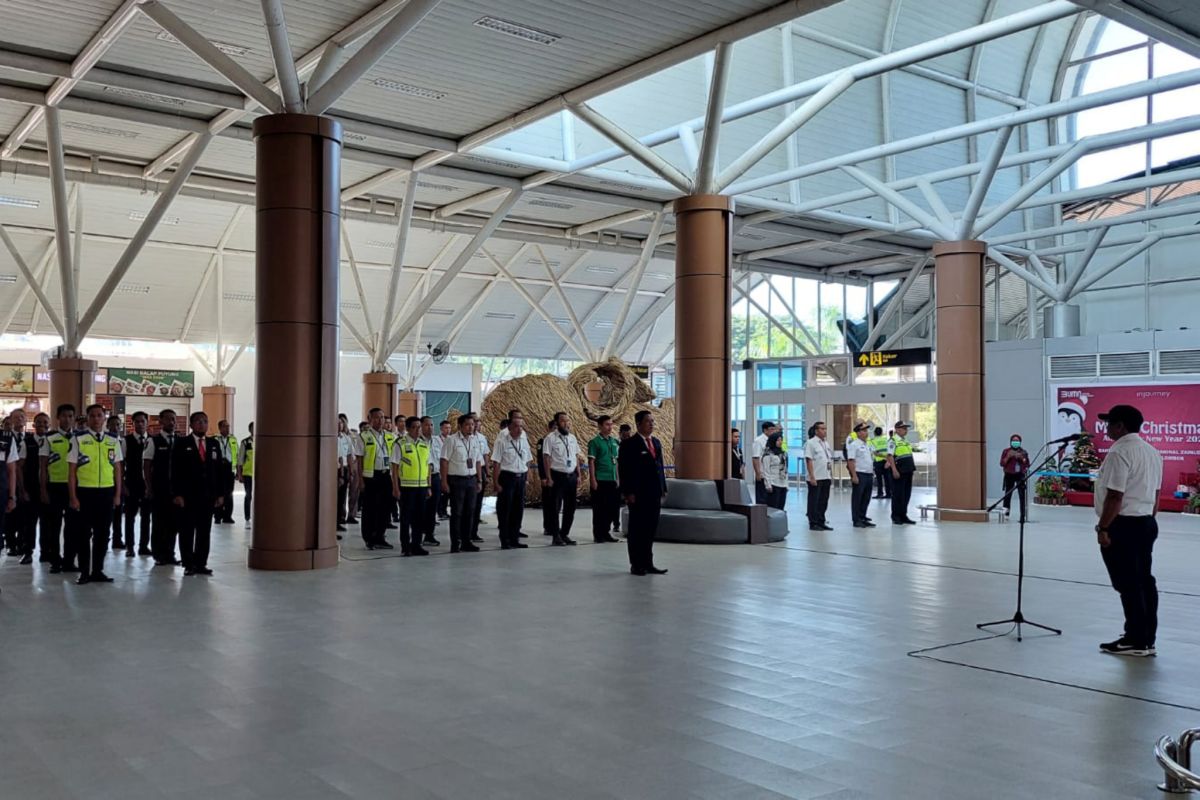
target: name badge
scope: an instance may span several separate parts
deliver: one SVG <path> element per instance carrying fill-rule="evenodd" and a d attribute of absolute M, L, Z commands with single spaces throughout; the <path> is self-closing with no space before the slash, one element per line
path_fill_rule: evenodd
<path fill-rule="evenodd" d="M 390 466 L 390 460 L 389 456 L 385 454 L 383 457 L 383 465 L 385 468 Z"/>
<path fill-rule="evenodd" d="M 466 465 L 468 469 L 474 469 L 475 466 L 474 459 L 467 459 Z"/>

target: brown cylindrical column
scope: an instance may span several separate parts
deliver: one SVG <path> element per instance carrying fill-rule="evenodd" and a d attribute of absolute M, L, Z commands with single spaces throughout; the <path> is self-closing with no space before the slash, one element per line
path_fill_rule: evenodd
<path fill-rule="evenodd" d="M 209 420 L 211 432 L 215 433 L 217 424 L 221 419 L 229 422 L 231 429 L 235 429 L 234 410 L 234 399 L 236 392 L 235 387 L 223 386 L 207 386 L 201 388 L 202 398 L 202 408 Z"/>
<path fill-rule="evenodd" d="M 97 368 L 97 361 L 76 357 L 74 358 L 54 358 L 48 360 L 50 400 L 50 408 L 48 412 L 53 417 L 58 406 L 64 404 L 70 404 L 75 407 L 77 415 L 82 415 L 87 407 L 95 402 L 95 376 Z"/>
<path fill-rule="evenodd" d="M 729 477 L 730 374 L 731 262 L 733 200 L 717 195 L 693 195 L 676 200 L 674 207 L 676 218 L 676 342 L 675 346 L 676 392 L 681 401 L 676 405 L 675 472 L 679 478 L 720 480 Z"/>
<path fill-rule="evenodd" d="M 402 414 L 406 417 L 417 416 L 419 413 L 419 405 L 420 395 L 415 392 L 405 391 L 399 393 L 398 397 L 397 414 Z"/>
<path fill-rule="evenodd" d="M 336 566 L 337 560 L 336 525 L 337 407 L 339 332 L 339 243 L 341 126 L 329 118 L 299 114 L 261 116 L 252 124 L 256 145 L 256 399 L 254 525 L 248 565 L 255 569 L 302 570 Z"/>
<path fill-rule="evenodd" d="M 378 407 L 382 410 L 386 419 L 392 419 L 397 413 L 397 390 L 398 374 L 390 372 L 372 372 L 363 374 L 363 420 L 368 419 L 370 409 Z"/>
<path fill-rule="evenodd" d="M 987 248 L 984 242 L 969 240 L 939 243 L 932 248 L 935 260 L 938 450 L 938 505 L 944 508 L 972 510 L 986 507 L 986 466 L 984 375 L 984 260 Z M 942 512 L 942 520 L 986 521 L 986 515 Z"/>

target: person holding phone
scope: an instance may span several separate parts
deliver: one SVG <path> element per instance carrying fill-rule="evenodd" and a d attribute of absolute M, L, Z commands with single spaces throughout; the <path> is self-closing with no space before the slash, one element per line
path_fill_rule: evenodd
<path fill-rule="evenodd" d="M 1027 486 L 1024 479 L 1030 468 L 1030 458 L 1028 453 L 1023 447 L 1022 436 L 1014 433 L 1010 438 L 1009 446 L 1001 453 L 1000 464 L 1004 472 L 1003 488 L 1005 495 L 1004 501 L 1005 515 L 1009 516 L 1011 512 L 1011 488 L 1016 485 L 1022 512 L 1026 507 L 1026 496 Z"/>

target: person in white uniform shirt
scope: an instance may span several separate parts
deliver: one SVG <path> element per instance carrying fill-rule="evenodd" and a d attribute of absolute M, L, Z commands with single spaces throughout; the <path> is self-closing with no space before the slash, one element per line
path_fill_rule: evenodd
<path fill-rule="evenodd" d="M 435 533 L 438 522 L 437 511 L 441 496 L 440 465 L 440 459 L 443 437 L 434 432 L 433 418 L 429 416 L 421 416 L 421 438 L 429 447 L 429 462 L 431 479 L 431 495 L 424 508 L 424 518 L 422 526 L 423 538 L 423 544 L 429 544 L 435 546 L 440 546 L 440 542 L 436 538 Z"/>
<path fill-rule="evenodd" d="M 543 481 L 543 487 L 551 490 L 555 509 L 562 507 L 561 522 L 558 513 L 548 515 L 546 521 L 551 524 L 552 544 L 556 546 L 575 545 L 575 541 L 569 537 L 576 509 L 580 459 L 580 451 L 577 439 L 571 431 L 571 422 L 567 413 L 559 411 L 554 417 L 555 430 L 547 434 L 544 443 L 545 473 L 548 479 Z"/>
<path fill-rule="evenodd" d="M 1156 656 L 1158 592 L 1152 569 L 1153 548 L 1158 532 L 1156 518 L 1162 481 L 1163 459 L 1156 449 L 1139 436 L 1145 418 L 1136 407 L 1118 404 L 1098 418 L 1107 424 L 1107 436 L 1115 442 L 1102 463 L 1095 485 L 1094 502 L 1099 521 L 1095 528 L 1098 544 L 1113 587 L 1120 594 L 1125 620 L 1123 636 L 1100 645 L 1101 651 L 1117 655 Z"/>
<path fill-rule="evenodd" d="M 854 438 L 847 443 L 847 467 L 852 483 L 852 503 L 851 508 L 854 528 L 863 528 L 876 527 L 867 514 L 872 495 L 873 475 L 873 452 L 867 441 L 871 426 L 861 421 L 854 429 Z"/>
<path fill-rule="evenodd" d="M 751 452 L 755 483 L 755 504 L 769 504 L 770 494 L 770 487 L 767 482 L 763 468 L 762 461 L 768 438 L 773 433 L 778 430 L 778 426 L 772 421 L 763 421 L 761 425 L 761 434 L 753 440 Z"/>
<path fill-rule="evenodd" d="M 337 532 L 343 532 L 347 530 L 345 526 L 349 516 L 348 512 L 349 494 L 352 472 L 356 471 L 352 438 L 350 434 L 347 415 L 339 413 L 338 418 L 337 453 L 338 453 Z"/>
<path fill-rule="evenodd" d="M 519 542 L 521 525 L 523 520 L 525 489 L 533 460 L 532 450 L 524 429 L 524 421 L 522 411 L 510 410 L 507 425 L 503 425 L 491 453 L 491 457 L 498 490 L 497 499 L 497 515 L 502 549 L 522 549 L 528 546 Z"/>
<path fill-rule="evenodd" d="M 470 414 L 463 414 L 458 419 L 458 432 L 446 438 L 443 443 L 440 461 L 441 489 L 450 496 L 450 521 L 451 553 L 468 552 L 478 552 L 479 548 L 471 542 L 470 535 L 474 517 L 475 499 L 481 488 L 481 479 L 483 454 L 475 437 L 474 420 Z"/>
<path fill-rule="evenodd" d="M 809 438 L 805 445 L 805 456 L 807 471 L 806 479 L 808 484 L 807 513 L 810 531 L 827 531 L 834 530 L 827 523 L 826 516 L 832 480 L 832 469 L 833 453 L 826 439 L 826 426 L 824 422 L 816 422 L 809 430 Z"/>
<path fill-rule="evenodd" d="M 482 453 L 481 487 L 476 497 L 476 502 L 471 532 L 471 541 L 477 543 L 485 541 L 478 532 L 482 514 L 483 500 L 488 486 L 490 462 L 487 457 L 491 454 L 491 447 L 486 436 L 482 431 L 482 423 L 477 412 L 470 412 L 475 428 L 475 439 L 478 447 Z"/>
<path fill-rule="evenodd" d="M 362 476 L 358 464 L 365 454 L 365 447 L 360 434 L 370 425 L 364 420 L 358 429 L 349 429 L 350 436 L 351 452 L 353 459 L 349 477 L 350 482 L 348 490 L 346 524 L 359 524 L 360 502 L 362 490 Z"/>

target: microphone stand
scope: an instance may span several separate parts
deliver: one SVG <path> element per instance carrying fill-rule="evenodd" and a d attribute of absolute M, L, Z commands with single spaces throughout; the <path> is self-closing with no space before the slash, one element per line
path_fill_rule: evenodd
<path fill-rule="evenodd" d="M 984 630 L 988 628 L 1005 624 L 1014 624 L 1018 642 L 1022 641 L 1022 625 L 1027 625 L 1050 632 L 1055 635 L 1061 635 L 1063 631 L 1026 619 L 1023 613 L 1022 606 L 1023 596 L 1025 527 L 1027 519 L 1027 502 L 1020 503 L 1019 530 L 1019 541 L 1016 610 L 1012 617 L 992 622 L 977 624 L 977 629 Z M 1035 468 L 1026 473 L 995 503 L 987 509 L 989 512 L 995 509 L 1012 496 L 1018 489 L 1026 487 L 1029 477 L 1039 472 L 1055 460 L 1057 454 L 1051 454 Z M 1043 445 L 1039 455 L 1047 446 Z"/>

